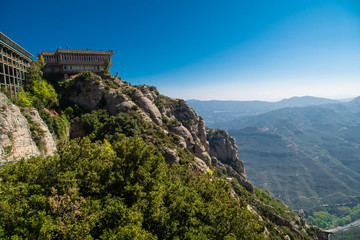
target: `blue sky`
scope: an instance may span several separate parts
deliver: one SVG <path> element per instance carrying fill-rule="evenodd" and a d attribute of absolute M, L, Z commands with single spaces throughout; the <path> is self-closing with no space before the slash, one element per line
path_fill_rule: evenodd
<path fill-rule="evenodd" d="M 308 95 L 333 98 L 344 98 L 360 96 L 360 1 L 334 0 L 323 1 L 319 0 L 283 1 L 277 0 L 247 1 L 243 0 L 221 1 L 156 0 L 84 1 L 15 1 L 3 1 L 0 10 L 0 31 L 14 40 L 34 55 L 43 51 L 53 51 L 57 48 L 106 50 L 110 49 L 114 50 L 112 72 L 118 71 L 122 78 L 134 84 L 144 84 L 156 86 L 162 94 L 172 97 L 188 99 L 256 100 L 267 100 L 272 101 L 290 97 Z"/>

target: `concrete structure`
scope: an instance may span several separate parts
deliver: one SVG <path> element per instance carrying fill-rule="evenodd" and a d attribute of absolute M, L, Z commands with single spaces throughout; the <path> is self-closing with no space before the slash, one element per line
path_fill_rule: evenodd
<path fill-rule="evenodd" d="M 79 50 L 58 49 L 54 52 L 42 52 L 41 54 L 43 57 L 46 64 L 44 69 L 44 73 L 53 73 L 62 75 L 66 78 L 71 75 L 73 75 L 85 71 L 91 71 L 97 73 L 101 71 L 104 67 L 105 59 L 109 60 L 111 65 L 111 57 L 113 54 L 113 50 L 107 51 Z"/>
<path fill-rule="evenodd" d="M 0 89 L 6 89 L 16 93 L 16 92 L 20 91 L 22 86 L 26 80 L 26 76 L 27 70 L 30 66 L 32 59 L 31 60 L 32 55 L 4 34 L 0 32 Z"/>

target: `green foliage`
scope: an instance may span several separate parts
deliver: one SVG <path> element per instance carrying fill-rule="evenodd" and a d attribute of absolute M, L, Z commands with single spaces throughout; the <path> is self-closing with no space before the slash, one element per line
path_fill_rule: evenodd
<path fill-rule="evenodd" d="M 321 211 L 312 213 L 308 218 L 312 223 L 325 229 L 333 228 L 339 226 L 343 226 L 350 223 L 360 219 L 360 203 L 352 208 L 348 207 L 339 207 L 336 209 L 332 209 L 332 214 L 328 212 Z"/>
<path fill-rule="evenodd" d="M 64 89 L 68 89 L 72 86 L 70 82 L 70 80 L 66 80 L 64 81 L 58 81 L 58 83 L 59 87 Z"/>
<path fill-rule="evenodd" d="M 31 95 L 27 92 L 24 91 L 24 89 L 22 89 L 21 92 L 19 92 L 15 101 L 14 101 L 16 105 L 21 106 L 28 107 L 32 106 L 33 103 Z"/>
<path fill-rule="evenodd" d="M 210 181 L 209 176 L 189 171 L 187 166 L 168 166 L 161 155 L 157 154 L 155 148 L 136 137 L 124 137 L 112 145 L 108 143 L 92 143 L 86 138 L 69 142 L 61 142 L 57 154 L 47 158 L 37 157 L 5 165 L 0 169 L 0 192 L 0 233 L 2 237 L 38 239 L 140 239 L 262 239 L 264 227 L 247 210 L 245 205 L 229 195 L 230 186 L 226 181 L 214 179 Z"/>
<path fill-rule="evenodd" d="M 108 76 L 110 74 L 110 70 L 109 69 L 111 64 L 109 59 L 107 58 L 105 58 L 104 63 L 103 69 L 101 69 L 101 73 L 106 76 Z"/>
<path fill-rule="evenodd" d="M 93 75 L 92 71 L 85 71 L 83 72 L 78 75 L 77 74 L 76 80 L 85 81 L 89 81 L 91 80 Z M 62 86 L 65 87 L 67 86 L 65 85 L 69 85 L 68 83 L 64 83 L 66 84 Z"/>
<path fill-rule="evenodd" d="M 157 98 L 154 100 L 154 104 L 159 108 L 163 106 L 165 107 L 176 106 L 179 104 L 178 101 L 178 100 L 173 99 L 163 95 L 159 94 L 158 94 Z"/>
<path fill-rule="evenodd" d="M 115 116 L 110 116 L 106 110 L 98 110 L 85 114 L 75 120 L 80 122 L 86 134 L 93 141 L 105 139 L 112 143 L 121 138 L 122 134 L 129 136 L 137 136 L 143 138 L 144 142 L 150 143 L 158 147 L 159 151 L 165 147 L 176 148 L 176 143 L 180 140 L 179 136 L 173 133 L 167 134 L 158 126 L 144 121 L 140 114 L 136 112 L 120 113 Z M 192 155 L 181 154 L 181 159 L 193 159 Z M 179 150 L 181 153 L 183 150 Z"/>
<path fill-rule="evenodd" d="M 58 96 L 55 90 L 52 85 L 42 78 L 42 73 L 41 71 L 44 65 L 43 59 L 41 56 L 37 61 L 33 62 L 28 72 L 29 76 L 28 82 L 24 86 L 21 92 L 18 93 L 15 97 L 11 95 L 7 94 L 12 101 L 17 105 L 21 107 L 28 107 L 33 106 L 38 109 L 49 108 L 53 107 L 58 106 Z"/>
<path fill-rule="evenodd" d="M 118 87 L 114 82 L 114 81 L 110 79 L 106 79 L 105 81 L 104 79 L 104 82 L 107 88 L 108 86 L 109 90 L 110 88 L 115 89 L 119 88 Z"/>
<path fill-rule="evenodd" d="M 31 116 L 28 114 L 24 112 L 22 112 L 22 115 L 27 119 L 29 126 L 31 134 L 31 136 L 37 146 L 40 150 L 43 149 L 43 145 L 40 142 L 41 136 L 45 135 L 44 134 L 44 131 L 41 129 L 39 124 L 33 121 Z"/>
<path fill-rule="evenodd" d="M 31 83 L 25 87 L 26 89 L 30 94 L 32 102 L 32 105 L 36 107 L 38 109 L 46 107 L 50 108 L 56 106 L 58 103 L 57 98 L 57 94 L 52 86 L 45 80 L 41 78 L 37 79 L 33 79 Z"/>
<path fill-rule="evenodd" d="M 22 97 L 23 101 L 22 101 L 25 106 L 30 104 L 39 109 L 41 109 L 45 107 L 50 108 L 58 105 L 57 94 L 55 90 L 52 85 L 47 82 L 46 80 L 42 78 L 42 73 L 41 71 L 44 65 L 43 57 L 40 57 L 37 61 L 33 62 L 31 67 L 29 71 L 30 78 L 28 82 L 24 87 L 26 93 Z"/>
<path fill-rule="evenodd" d="M 55 133 L 58 138 L 61 139 L 66 139 L 66 135 L 68 126 L 69 126 L 69 122 L 65 114 L 60 115 L 59 117 L 53 116 L 51 116 L 51 114 L 43 110 L 39 110 L 39 113 L 41 117 L 47 125 L 50 132 Z"/>
<path fill-rule="evenodd" d="M 341 231 L 335 233 L 331 236 L 331 240 L 349 240 L 360 239 L 360 226 L 357 226 Z"/>
<path fill-rule="evenodd" d="M 93 140 L 99 140 L 106 139 L 112 142 L 117 139 L 118 134 L 124 134 L 127 136 L 139 136 L 141 133 L 141 129 L 144 129 L 146 124 L 138 114 L 134 113 L 133 114 L 121 113 L 115 116 L 110 116 L 106 110 L 98 110 L 90 113 L 85 114 L 81 116 L 81 123 L 87 135 Z"/>

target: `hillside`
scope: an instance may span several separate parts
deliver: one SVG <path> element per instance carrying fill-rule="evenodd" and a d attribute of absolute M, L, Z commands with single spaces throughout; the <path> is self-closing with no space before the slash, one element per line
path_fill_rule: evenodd
<path fill-rule="evenodd" d="M 51 80 L 56 89 L 56 94 L 50 94 L 51 101 L 37 97 L 39 85 L 33 86 L 15 101 L 19 106 L 32 104 L 36 105 L 47 124 L 52 127 L 54 138 L 58 141 L 57 152 L 47 157 L 30 157 L 13 163 L 9 162 L 1 166 L 0 203 L 0 237 L 75 239 L 82 238 L 160 239 L 325 239 L 326 235 L 319 229 L 305 222 L 304 218 L 267 193 L 254 187 L 248 182 L 243 163 L 238 159 L 235 141 L 226 131 L 206 129 L 202 118 L 183 100 L 170 98 L 160 94 L 155 87 L 135 86 L 108 75 L 98 76 L 88 71 L 65 81 L 58 82 Z M 37 137 L 34 127 L 30 127 L 32 139 Z M 45 107 L 50 108 L 51 116 L 41 111 Z M 49 86 L 41 91 L 52 92 Z M 9 136 L 10 128 L 5 134 Z M 67 121 L 59 120 L 66 117 Z"/>
<path fill-rule="evenodd" d="M 315 106 L 285 108 L 250 117 L 245 117 L 223 123 L 223 125 L 236 139 L 239 150 L 239 155 L 244 161 L 250 181 L 256 186 L 268 190 L 275 196 L 280 198 L 293 209 L 304 209 L 306 215 L 318 215 L 318 212 L 328 212 L 334 216 L 328 217 L 321 217 L 317 223 L 324 227 L 334 224 L 340 225 L 355 219 L 358 214 L 350 216 L 342 215 L 340 207 L 354 208 L 360 201 L 360 189 L 359 185 L 360 175 L 360 140 L 359 135 L 360 127 L 358 99 L 342 104 L 338 103 Z"/>

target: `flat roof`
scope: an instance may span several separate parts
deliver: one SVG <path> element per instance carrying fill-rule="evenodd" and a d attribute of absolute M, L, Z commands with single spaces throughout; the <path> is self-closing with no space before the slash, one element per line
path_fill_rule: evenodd
<path fill-rule="evenodd" d="M 31 54 L 23 48 L 8 37 L 4 34 L 1 31 L 0 33 L 0 41 L 11 47 L 24 55 L 29 58 L 33 57 L 33 55 Z"/>
<path fill-rule="evenodd" d="M 112 56 L 113 55 L 113 51 L 111 50 L 106 51 L 90 50 L 81 50 L 63 49 L 59 49 L 59 48 L 54 52 L 48 52 L 42 51 L 41 55 L 54 55 L 56 53 L 64 53 L 81 54 L 87 54 L 104 55 L 108 55 Z"/>
<path fill-rule="evenodd" d="M 41 55 L 55 55 L 55 52 L 46 52 L 42 51 Z"/>

